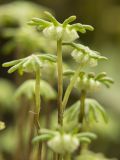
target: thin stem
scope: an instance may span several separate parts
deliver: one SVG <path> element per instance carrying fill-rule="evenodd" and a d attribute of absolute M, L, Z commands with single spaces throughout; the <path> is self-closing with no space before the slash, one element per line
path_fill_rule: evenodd
<path fill-rule="evenodd" d="M 36 109 L 35 108 L 36 116 L 35 114 L 36 122 L 36 126 L 39 131 L 40 126 L 39 121 L 39 116 L 41 108 L 40 103 L 41 105 L 40 92 L 40 69 L 38 66 L 36 72 L 36 77 L 35 90 L 35 95 Z"/>
<path fill-rule="evenodd" d="M 35 91 L 35 100 L 36 104 L 35 113 L 36 111 L 35 118 L 35 124 L 37 132 L 37 134 L 38 134 L 40 127 L 39 119 L 41 107 L 40 91 L 40 69 L 38 66 L 36 72 L 36 76 Z M 41 160 L 42 154 L 42 143 L 37 144 L 39 145 L 39 151 L 38 149 L 37 159 L 40 160 Z"/>
<path fill-rule="evenodd" d="M 17 116 L 18 120 L 17 118 L 18 122 L 17 123 L 18 139 L 18 143 L 16 152 L 15 156 L 15 160 L 17 159 L 19 160 L 23 159 L 24 156 L 25 158 L 25 148 L 24 137 L 25 139 L 24 131 L 26 124 L 26 117 L 29 109 L 28 104 L 25 98 L 23 97 L 21 97 L 21 106 L 22 104 L 22 103 L 27 105 L 23 107 L 20 107 L 18 112 L 19 114 Z M 18 157 L 20 158 L 17 158 Z"/>
<path fill-rule="evenodd" d="M 65 110 L 69 97 L 75 83 L 78 76 L 79 76 L 79 71 L 80 73 L 81 66 L 79 66 L 74 75 L 67 88 L 64 96 L 62 106 L 63 110 Z"/>
<path fill-rule="evenodd" d="M 33 139 L 34 131 L 33 127 L 34 125 L 34 113 L 35 106 L 33 98 L 30 102 L 31 108 L 30 106 L 31 111 L 32 111 L 34 112 L 30 112 L 29 113 L 29 133 L 27 145 L 26 154 L 26 159 L 29 160 L 31 159 L 31 154 L 33 150 L 32 137 Z"/>
<path fill-rule="evenodd" d="M 80 122 L 82 124 L 82 128 L 79 130 L 81 131 L 79 132 L 84 131 L 83 120 L 84 122 L 85 114 L 85 105 L 86 91 L 84 90 L 81 91 L 80 102 L 80 109 L 79 120 L 79 124 Z M 81 154 L 82 150 L 84 150 L 86 147 L 87 146 L 89 145 L 85 143 L 83 143 L 79 146 L 81 147 L 79 149 Z"/>
<path fill-rule="evenodd" d="M 63 114 L 62 101 L 63 87 L 63 73 L 62 58 L 62 40 L 61 39 L 57 41 L 57 62 L 58 76 L 58 122 L 62 127 L 63 123 Z"/>
<path fill-rule="evenodd" d="M 79 122 L 82 123 L 83 123 L 84 118 L 85 114 L 85 104 L 86 92 L 87 91 L 83 90 L 81 92 L 80 103 L 81 101 L 80 105 L 80 109 Z"/>

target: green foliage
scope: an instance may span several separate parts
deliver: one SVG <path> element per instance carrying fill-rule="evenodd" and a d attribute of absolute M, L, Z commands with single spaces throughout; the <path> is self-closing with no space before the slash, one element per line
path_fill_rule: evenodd
<path fill-rule="evenodd" d="M 81 65 L 82 65 L 82 66 L 87 64 L 91 66 L 91 67 L 95 67 L 97 64 L 99 59 L 100 60 L 107 60 L 107 58 L 103 56 L 101 56 L 99 52 L 91 50 L 90 48 L 81 44 L 73 43 L 63 43 L 63 45 L 68 45 L 74 48 L 73 52 L 71 54 L 75 61 Z"/>
<path fill-rule="evenodd" d="M 42 30 L 44 35 L 48 38 L 53 38 L 51 39 L 57 40 L 62 39 L 64 41 L 69 41 L 67 42 L 73 41 L 78 38 L 79 38 L 79 36 L 77 32 L 84 33 L 85 33 L 87 29 L 88 30 L 92 31 L 93 29 L 93 27 L 88 25 L 83 25 L 79 23 L 74 24 L 70 25 L 69 23 L 73 22 L 76 18 L 76 16 L 72 16 L 65 20 L 62 24 L 58 22 L 52 14 L 48 12 L 44 12 L 46 16 L 49 21 L 38 18 L 33 18 L 32 21 L 29 22 L 30 25 L 37 26 L 38 30 Z"/>
<path fill-rule="evenodd" d="M 39 46 L 40 40 L 43 41 L 41 38 L 41 32 L 39 35 L 38 31 L 42 32 L 45 37 L 47 37 L 48 42 L 55 39 L 57 46 L 57 56 L 50 54 L 42 54 L 36 53 L 24 58 L 4 63 L 2 67 L 10 67 L 7 73 L 12 73 L 18 71 L 21 75 L 25 72 L 35 73 L 36 80 L 29 80 L 25 82 L 20 86 L 16 92 L 15 97 L 19 98 L 23 96 L 29 100 L 35 98 L 35 108 L 34 123 L 37 135 L 33 139 L 33 143 L 38 143 L 40 147 L 43 142 L 46 142 L 47 146 L 55 153 L 59 154 L 58 159 L 64 157 L 60 157 L 68 155 L 71 159 L 72 154 L 78 149 L 82 150 L 85 144 L 87 147 L 91 141 L 98 137 L 93 133 L 89 132 L 89 128 L 84 129 L 93 123 L 91 121 L 100 122 L 101 118 L 106 122 L 108 121 L 107 115 L 103 107 L 95 100 L 87 98 L 88 91 L 94 91 L 102 85 L 109 87 L 113 82 L 113 80 L 107 76 L 105 72 L 100 73 L 97 75 L 91 72 L 87 74 L 80 69 L 85 65 L 91 66 L 93 67 L 97 65 L 99 60 L 107 60 L 107 58 L 85 46 L 80 44 L 74 43 L 75 40 L 79 38 L 78 32 L 84 33 L 88 30 L 92 31 L 94 27 L 87 25 L 83 25 L 79 23 L 71 24 L 76 18 L 76 16 L 72 16 L 66 19 L 63 23 L 59 23 L 56 19 L 52 14 L 48 12 L 44 12 L 44 17 L 40 18 L 33 18 L 29 23 L 27 23 L 37 28 L 31 31 L 35 32 L 31 34 L 30 30 L 23 27 L 24 21 L 25 20 L 21 21 L 22 27 L 16 31 L 16 36 L 13 35 L 12 30 L 7 30 L 5 34 L 9 37 L 14 37 L 15 46 L 19 46 L 20 43 L 24 44 L 24 42 L 27 41 L 26 37 L 30 39 L 30 43 L 29 43 L 31 51 L 35 49 L 41 49 L 43 45 Z M 56 99 L 57 94 L 55 90 L 45 81 L 41 79 L 41 74 L 48 74 L 48 71 L 50 71 L 49 75 L 50 79 L 49 80 L 52 85 L 52 81 L 54 73 L 57 75 L 58 91 L 58 123 L 55 129 L 41 129 L 41 123 L 39 123 L 40 118 L 41 104 L 41 97 L 43 97 L 44 101 L 48 101 L 52 99 Z M 62 46 L 63 45 L 71 46 L 73 49 L 72 56 L 77 64 L 79 64 L 79 68 L 74 71 L 70 70 L 63 73 Z M 78 101 L 65 111 L 65 109 L 68 99 L 73 87 L 75 87 L 81 91 L 80 97 L 80 101 Z M 67 88 L 63 97 L 63 75 L 68 77 L 70 79 L 70 83 Z M 42 155 L 41 148 L 39 148 L 40 154 L 37 158 L 41 159 Z M 81 159 L 82 154 L 75 159 L 77 160 Z M 46 112 L 48 118 L 50 113 Z M 91 156 L 89 156 L 84 159 L 89 158 Z M 24 49 L 24 45 L 22 46 Z M 52 67 L 48 66 L 52 65 Z M 52 128 L 51 126 L 48 127 Z"/>
<path fill-rule="evenodd" d="M 40 135 L 35 137 L 33 140 L 34 144 L 36 142 L 43 141 L 41 142 L 47 141 L 48 146 L 55 152 L 58 153 L 62 154 L 71 153 L 77 149 L 81 142 L 90 143 L 91 141 L 91 139 L 96 139 L 96 135 L 92 133 L 88 132 L 82 133 L 73 133 L 75 134 L 68 133 L 64 133 L 64 131 L 60 129 L 60 130 L 56 131 L 58 130 L 52 131 L 54 130 L 41 129 L 40 131 Z"/>
<path fill-rule="evenodd" d="M 113 85 L 113 81 L 114 82 L 112 78 L 108 77 L 105 72 L 102 72 L 97 75 L 96 75 L 93 73 L 92 72 L 87 74 L 84 72 L 80 72 L 75 84 L 75 86 L 76 88 L 81 90 L 83 89 L 87 91 L 94 91 L 99 88 L 100 88 L 100 86 L 104 85 L 109 88 L 112 83 Z M 74 76 L 75 71 L 69 70 L 64 72 L 64 76 L 66 76 L 71 77 L 71 80 L 73 75 Z"/>
<path fill-rule="evenodd" d="M 35 80 L 28 80 L 24 82 L 17 90 L 15 94 L 15 98 L 20 98 L 21 96 L 25 96 L 28 100 L 33 99 L 35 95 Z M 45 82 L 47 81 L 41 80 L 40 83 L 40 87 L 41 95 L 45 101 L 56 99 L 57 94 L 55 90 L 48 84 L 50 83 Z"/>
<path fill-rule="evenodd" d="M 17 70 L 19 70 L 17 71 L 21 74 L 23 74 L 23 72 L 35 72 L 37 68 L 37 67 L 42 68 L 44 66 L 45 62 L 48 63 L 48 62 L 51 63 L 56 62 L 56 56 L 48 54 L 33 54 L 29 56 L 21 59 L 8 62 L 4 63 L 3 66 L 4 67 L 11 67 L 8 71 L 8 73 L 12 73 Z"/>
<path fill-rule="evenodd" d="M 86 98 L 85 103 L 85 113 L 84 117 L 86 124 L 91 124 L 93 120 L 95 122 L 100 122 L 101 120 L 101 116 L 105 123 L 108 122 L 108 117 L 104 109 L 96 100 L 88 98 Z M 78 119 L 79 119 L 80 109 L 81 105 L 80 107 L 80 101 L 78 101 L 75 103 L 67 109 L 66 110 L 64 116 L 64 128 L 65 130 L 70 132 L 74 131 L 74 129 L 80 130 L 79 129 L 80 127 Z"/>

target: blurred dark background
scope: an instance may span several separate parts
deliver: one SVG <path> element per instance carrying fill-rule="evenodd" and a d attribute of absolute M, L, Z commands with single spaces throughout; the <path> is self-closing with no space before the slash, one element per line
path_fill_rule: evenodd
<path fill-rule="evenodd" d="M 95 97 L 105 106 L 107 111 L 110 118 L 110 122 L 108 125 L 102 124 L 98 127 L 96 124 L 96 129 L 100 136 L 97 142 L 94 143 L 92 147 L 95 152 L 103 152 L 108 158 L 115 157 L 120 159 L 120 69 L 120 11 L 120 0 L 33 0 L 25 2 L 32 2 L 42 6 L 46 7 L 52 11 L 56 16 L 58 20 L 62 22 L 66 18 L 71 15 L 77 15 L 77 21 L 86 24 L 90 24 L 96 29 L 92 32 L 86 32 L 88 34 L 80 35 L 80 39 L 81 43 L 89 46 L 93 49 L 99 51 L 103 55 L 107 56 L 109 59 L 107 63 L 102 62 L 99 66 L 95 71 L 106 71 L 110 76 L 114 78 L 115 84 L 108 90 L 104 89 L 100 90 L 96 95 L 92 95 Z M 8 54 L 12 52 L 9 46 L 6 52 L 4 45 L 9 41 L 9 35 L 6 41 L 3 33 L 7 27 L 6 22 L 0 20 L 0 49 L 1 47 L 0 54 L 0 65 L 4 62 L 16 58 L 15 52 L 17 51 L 14 48 L 14 54 Z M 10 108 L 11 105 L 5 104 L 8 108 L 4 111 L 0 104 L 2 109 L 0 109 L 0 120 L 4 120 L 7 124 L 14 123 L 14 116 Z M 0 68 L 0 79 L 4 78 L 11 81 L 8 82 L 12 83 L 12 79 L 13 81 L 15 76 L 7 74 L 6 69 Z M 0 17 L 1 17 L 3 11 L 6 11 L 2 8 L 1 7 L 7 5 L 12 2 L 17 2 L 19 1 L 5 0 L 0 0 Z M 3 143 L 11 143 L 8 136 L 6 139 L 7 133 L 3 136 L 3 130 L 0 142 L 3 137 L 4 142 L 2 142 L 3 146 L 0 143 L 0 150 L 2 151 L 7 146 Z M 5 89 L 1 89 L 3 85 L 1 83 L 0 94 L 0 100 L 3 95 Z M 12 84 L 11 84 L 11 88 L 8 90 L 12 90 L 10 95 L 14 92 L 15 88 L 14 84 Z M 9 154 L 10 149 L 9 147 L 15 144 L 9 144 L 7 149 L 6 149 Z M 13 29 L 17 27 L 21 24 L 13 25 Z M 22 19 L 22 15 L 19 15 L 18 19 Z M 23 8 L 21 7 L 21 13 L 23 12 Z M 7 15 L 9 15 L 10 10 L 9 9 Z M 1 99 L 0 103 L 3 103 Z M 8 31 L 5 35 L 8 34 Z M 8 52 L 7 54 L 4 53 Z"/>

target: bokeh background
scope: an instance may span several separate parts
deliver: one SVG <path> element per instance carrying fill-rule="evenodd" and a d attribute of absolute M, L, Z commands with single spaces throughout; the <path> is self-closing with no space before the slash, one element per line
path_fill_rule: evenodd
<path fill-rule="evenodd" d="M 87 32 L 87 34 L 80 35 L 80 39 L 81 43 L 89 46 L 93 49 L 99 51 L 102 55 L 107 56 L 109 60 L 105 63 L 106 62 L 102 62 L 94 71 L 106 71 L 112 78 L 113 76 L 115 83 L 109 90 L 102 88 L 96 95 L 91 95 L 104 105 L 110 118 L 108 126 L 104 123 L 96 124 L 96 132 L 100 135 L 97 141 L 93 143 L 91 147 L 93 151 L 97 152 L 101 152 L 105 154 L 109 158 L 115 157 L 120 159 L 120 0 L 36 0 L 26 1 L 0 0 L 0 64 L 2 65 L 3 62 L 22 57 L 23 55 L 27 55 L 35 51 L 41 51 L 45 52 L 54 50 L 54 44 L 49 44 L 43 37 L 39 37 L 38 33 L 34 32 L 29 26 L 26 30 L 26 22 L 30 20 L 34 16 L 40 17 L 44 17 L 43 12 L 45 10 L 49 10 L 54 13 L 59 21 L 62 21 L 66 18 L 71 15 L 77 15 L 77 21 L 82 23 L 91 25 L 95 28 L 94 32 Z M 12 96 L 17 87 L 25 78 L 19 78 L 16 74 L 8 75 L 6 69 L 3 69 L 0 65 L 0 119 L 6 123 L 7 128 L 0 133 L 0 151 L 5 159 L 11 159 L 15 145 L 15 137 L 12 136 L 16 119 L 16 105 L 12 101 Z M 69 58 L 70 58 L 69 53 L 64 53 L 64 59 L 70 63 Z M 71 96 L 72 96 L 74 102 L 77 95 L 74 90 Z M 49 46 L 53 45 L 52 50 Z"/>

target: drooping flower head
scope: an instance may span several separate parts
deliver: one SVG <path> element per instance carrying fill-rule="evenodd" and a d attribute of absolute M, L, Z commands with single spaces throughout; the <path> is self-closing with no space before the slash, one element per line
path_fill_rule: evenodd
<path fill-rule="evenodd" d="M 92 50 L 88 47 L 81 44 L 73 43 L 68 43 L 64 42 L 63 45 L 68 45 L 74 48 L 73 49 L 73 50 L 71 54 L 75 61 L 79 64 L 83 66 L 85 65 L 89 65 L 89 66 L 93 67 L 97 66 L 99 60 L 107 60 L 107 58 L 103 56 L 101 56 L 99 52 Z"/>

